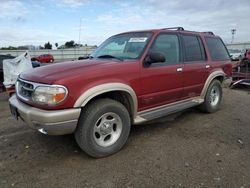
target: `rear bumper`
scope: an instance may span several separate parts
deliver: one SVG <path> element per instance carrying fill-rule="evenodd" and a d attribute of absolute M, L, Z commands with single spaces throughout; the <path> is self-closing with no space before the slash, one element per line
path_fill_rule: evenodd
<path fill-rule="evenodd" d="M 74 132 L 76 128 L 80 114 L 81 110 L 80 108 L 75 108 L 63 110 L 43 110 L 29 106 L 20 101 L 16 98 L 16 94 L 9 99 L 9 101 L 10 105 L 16 108 L 19 117 L 32 128 L 37 130 L 41 132 L 42 133 L 52 135 L 59 135 L 70 134 Z"/>

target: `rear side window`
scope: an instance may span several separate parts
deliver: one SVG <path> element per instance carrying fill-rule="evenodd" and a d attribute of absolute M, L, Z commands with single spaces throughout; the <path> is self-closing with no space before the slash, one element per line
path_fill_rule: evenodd
<path fill-rule="evenodd" d="M 196 36 L 184 35 L 182 37 L 183 39 L 185 55 L 185 62 L 203 61 L 207 59 L 206 58 L 204 48 L 200 38 Z"/>
<path fill-rule="evenodd" d="M 225 46 L 220 38 L 205 37 L 205 39 L 207 43 L 210 54 L 213 61 L 219 61 L 230 60 L 230 58 Z"/>

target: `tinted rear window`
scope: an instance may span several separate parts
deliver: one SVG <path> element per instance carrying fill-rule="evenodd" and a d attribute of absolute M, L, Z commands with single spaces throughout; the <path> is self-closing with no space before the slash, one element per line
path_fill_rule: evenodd
<path fill-rule="evenodd" d="M 201 41 L 197 36 L 193 36 L 183 35 L 183 40 L 185 48 L 185 62 L 201 61 L 205 60 L 205 56 L 204 47 L 202 45 Z"/>
<path fill-rule="evenodd" d="M 205 37 L 208 47 L 211 57 L 213 61 L 220 61 L 229 60 L 230 58 L 225 46 L 220 38 L 217 38 Z"/>

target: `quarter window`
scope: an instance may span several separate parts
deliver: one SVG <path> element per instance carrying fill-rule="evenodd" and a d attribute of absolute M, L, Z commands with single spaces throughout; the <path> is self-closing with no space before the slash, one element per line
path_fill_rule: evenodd
<path fill-rule="evenodd" d="M 207 43 L 210 54 L 213 61 L 219 61 L 230 60 L 230 58 L 225 46 L 220 38 L 217 38 L 207 37 L 205 38 Z"/>
<path fill-rule="evenodd" d="M 183 39 L 185 54 L 185 62 L 203 61 L 207 59 L 206 58 L 203 45 L 201 39 L 199 37 L 195 36 L 183 35 Z"/>

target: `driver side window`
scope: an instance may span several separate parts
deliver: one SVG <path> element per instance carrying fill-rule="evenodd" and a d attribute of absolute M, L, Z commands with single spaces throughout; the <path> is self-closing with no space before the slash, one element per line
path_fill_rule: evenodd
<path fill-rule="evenodd" d="M 164 64 L 178 64 L 180 61 L 180 52 L 178 36 L 177 35 L 169 34 L 161 34 L 159 35 L 158 35 L 153 44 L 150 50 L 151 52 L 155 52 L 162 53 L 165 57 L 166 60 L 165 60 Z"/>

